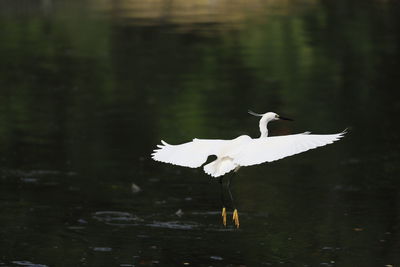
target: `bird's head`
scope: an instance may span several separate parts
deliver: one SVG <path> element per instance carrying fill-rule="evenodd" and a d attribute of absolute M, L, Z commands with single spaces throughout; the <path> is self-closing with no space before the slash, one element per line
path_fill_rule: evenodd
<path fill-rule="evenodd" d="M 285 117 L 283 117 L 281 116 L 276 113 L 272 112 L 268 112 L 263 114 L 256 113 L 250 110 L 247 112 L 252 115 L 262 117 L 266 122 L 280 120 L 286 120 L 291 121 L 293 120 Z"/>

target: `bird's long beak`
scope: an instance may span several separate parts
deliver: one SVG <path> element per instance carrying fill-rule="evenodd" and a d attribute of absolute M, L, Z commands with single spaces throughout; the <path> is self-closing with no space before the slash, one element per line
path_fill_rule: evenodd
<path fill-rule="evenodd" d="M 280 116 L 279 115 L 279 119 L 282 120 L 293 121 L 293 119 L 288 118 Z"/>
<path fill-rule="evenodd" d="M 265 114 L 262 114 L 256 113 L 250 110 L 248 110 L 248 113 L 254 116 L 258 116 L 261 117 Z"/>

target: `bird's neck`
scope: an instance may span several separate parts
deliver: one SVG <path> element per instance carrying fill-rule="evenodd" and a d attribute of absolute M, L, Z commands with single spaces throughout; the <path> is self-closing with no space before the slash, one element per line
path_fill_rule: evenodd
<path fill-rule="evenodd" d="M 268 122 L 265 118 L 261 118 L 259 124 L 260 134 L 261 132 L 260 138 L 264 138 L 268 137 L 268 131 L 267 126 Z"/>

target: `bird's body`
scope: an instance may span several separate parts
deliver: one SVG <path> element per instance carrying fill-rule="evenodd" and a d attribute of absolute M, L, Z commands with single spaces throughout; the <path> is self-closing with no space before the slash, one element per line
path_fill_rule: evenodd
<path fill-rule="evenodd" d="M 309 132 L 291 135 L 277 136 L 269 137 L 267 126 L 268 122 L 281 119 L 286 120 L 291 120 L 282 117 L 273 112 L 269 112 L 264 114 L 259 114 L 249 111 L 250 114 L 261 117 L 259 124 L 260 134 L 260 138 L 252 138 L 246 135 L 243 135 L 231 140 L 201 139 L 194 139 L 190 142 L 177 145 L 171 145 L 163 141 L 154 152 L 151 156 L 154 160 L 181 166 L 195 168 L 202 166 L 207 160 L 210 155 L 214 155 L 218 158 L 203 166 L 204 171 L 212 177 L 219 177 L 231 171 L 240 169 L 240 167 L 260 164 L 266 162 L 271 162 L 289 156 L 332 143 L 340 139 L 345 133 L 345 131 L 337 134 L 319 135 L 310 134 Z"/>
<path fill-rule="evenodd" d="M 217 159 L 203 166 L 205 172 L 213 177 L 218 177 L 238 168 L 244 166 L 249 166 L 273 161 L 331 143 L 341 138 L 345 132 L 336 134 L 322 135 L 315 135 L 308 132 L 291 135 L 269 137 L 267 127 L 269 121 L 282 118 L 273 117 L 274 113 L 266 117 L 270 112 L 263 115 L 260 121 L 260 132 L 261 134 L 259 138 L 252 138 L 246 135 L 243 135 L 231 140 L 205 139 L 194 139 L 190 142 L 177 145 L 171 145 L 163 141 L 154 152 L 152 156 L 154 160 L 181 166 L 195 168 L 202 166 L 210 155 L 216 155 Z"/>

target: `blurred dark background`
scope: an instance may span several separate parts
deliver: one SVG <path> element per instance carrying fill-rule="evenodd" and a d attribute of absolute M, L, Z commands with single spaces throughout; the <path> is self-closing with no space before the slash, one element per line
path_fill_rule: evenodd
<path fill-rule="evenodd" d="M 400 3 L 392 0 L 360 1 L 331 0 L 309 1 L 242 0 L 232 1 L 95 0 L 81 1 L 51 0 L 4 0 L 0 5 L 0 266 L 397 266 L 400 262 L 399 127 Z M 258 137 L 258 119 L 247 114 L 247 108 L 259 112 L 273 111 L 294 118 L 294 122 L 276 122 L 269 127 L 272 135 L 288 134 L 309 131 L 317 133 L 336 133 L 348 127 L 350 132 L 343 140 L 330 146 L 272 163 L 242 169 L 232 184 L 241 217 L 241 228 L 223 227 L 220 220 L 219 184 L 198 169 L 189 169 L 153 162 L 149 155 L 161 139 L 176 144 L 196 138 L 234 138 L 242 134 Z"/>

